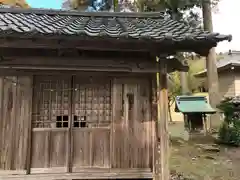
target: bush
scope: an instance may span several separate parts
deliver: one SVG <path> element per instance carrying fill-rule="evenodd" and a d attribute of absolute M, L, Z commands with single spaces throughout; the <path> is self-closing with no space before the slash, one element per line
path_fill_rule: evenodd
<path fill-rule="evenodd" d="M 225 118 L 223 123 L 221 127 L 220 128 L 218 136 L 220 144 L 221 143 L 222 143 L 234 146 L 240 146 L 240 99 L 239 97 L 236 97 L 232 98 L 228 98 L 224 99 L 218 107 L 219 109 L 223 111 Z M 235 99 L 239 99 L 239 101 L 237 100 Z"/>

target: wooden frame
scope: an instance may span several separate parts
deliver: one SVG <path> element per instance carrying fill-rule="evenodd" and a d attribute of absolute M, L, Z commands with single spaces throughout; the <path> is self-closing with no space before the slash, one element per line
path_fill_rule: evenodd
<path fill-rule="evenodd" d="M 160 61 L 160 76 L 159 81 L 160 79 L 159 86 L 160 84 L 159 91 L 159 98 L 161 101 L 160 108 L 158 112 L 160 113 L 158 121 L 158 135 L 160 139 L 160 152 L 161 170 L 160 179 L 163 180 L 170 179 L 169 166 L 169 146 L 168 117 L 168 99 L 167 80 L 167 65 L 165 61 Z"/>
<path fill-rule="evenodd" d="M 63 179 L 63 178 L 67 180 L 78 179 L 130 179 L 151 179 L 152 177 L 152 172 L 148 169 L 134 169 L 130 170 L 118 169 L 112 170 L 108 169 L 104 170 L 98 169 L 100 170 L 94 169 L 96 170 L 90 169 L 82 169 L 82 172 L 78 173 L 55 174 L 54 173 L 48 174 L 41 174 L 23 175 L 10 175 L 0 176 L 6 180 L 23 180 L 21 179 L 30 180 L 36 180 L 34 179 L 43 180 L 47 180 L 45 179 L 52 180 L 59 180 Z"/>

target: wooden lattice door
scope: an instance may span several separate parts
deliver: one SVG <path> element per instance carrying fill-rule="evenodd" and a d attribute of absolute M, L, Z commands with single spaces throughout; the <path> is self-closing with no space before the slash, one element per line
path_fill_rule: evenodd
<path fill-rule="evenodd" d="M 83 167 L 109 167 L 110 165 L 109 159 L 110 159 L 110 138 L 111 110 L 111 83 L 110 79 L 106 78 L 94 77 L 86 77 L 78 76 L 74 78 L 73 108 L 74 119 L 73 136 L 73 166 L 74 166 L 73 170 L 77 171 Z"/>
<path fill-rule="evenodd" d="M 32 166 L 31 172 L 42 172 L 37 170 L 40 168 L 47 168 L 55 170 L 57 168 L 61 172 L 66 171 L 67 161 L 68 147 L 67 149 L 68 143 L 69 120 L 71 116 L 71 110 L 72 80 L 72 76 L 34 76 L 33 104 L 32 117 L 33 131 L 31 167 Z"/>
<path fill-rule="evenodd" d="M 69 76 L 36 76 L 34 80 L 33 113 L 33 135 L 32 158 L 32 168 L 53 168 L 58 167 L 59 172 L 65 172 L 69 164 L 69 158 L 70 156 L 71 166 L 72 172 L 81 170 L 84 167 L 110 167 L 110 128 L 112 112 L 111 111 L 111 80 L 107 78 L 98 79 L 100 78 Z M 63 167 L 65 169 L 59 169 L 59 167 Z M 72 146 L 71 150 L 67 148 Z M 69 134 L 71 135 L 69 141 Z M 68 153 L 72 154 L 69 156 Z"/>

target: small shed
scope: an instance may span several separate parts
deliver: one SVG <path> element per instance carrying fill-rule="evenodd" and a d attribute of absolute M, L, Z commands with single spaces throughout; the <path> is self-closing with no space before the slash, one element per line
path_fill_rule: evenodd
<path fill-rule="evenodd" d="M 208 114 L 212 114 L 216 113 L 216 110 L 212 108 L 210 104 L 208 102 L 206 97 L 204 96 L 178 96 L 176 99 L 176 106 L 175 111 L 178 112 L 182 112 L 185 117 L 185 128 L 187 128 L 190 132 L 195 131 L 203 130 L 206 132 L 207 127 L 206 116 Z"/>
<path fill-rule="evenodd" d="M 0 156 L 0 179 L 22 179 L 29 180 L 42 179 L 46 180 L 75 179 L 147 179 L 151 178 L 164 180 L 169 179 L 168 146 L 168 106 L 167 73 L 177 70 L 182 71 L 187 69 L 176 58 L 168 59 L 169 56 L 174 56 L 178 52 L 195 52 L 203 56 L 207 56 L 211 48 L 216 46 L 218 42 L 231 39 L 231 36 L 207 32 L 200 29 L 195 29 L 184 24 L 165 17 L 164 13 L 134 13 L 84 12 L 30 9 L 26 10 L 7 8 L 0 8 L 0 137 Z M 160 87 L 157 87 L 156 73 L 160 74 Z M 159 100 L 157 101 L 157 91 L 159 91 Z M 161 113 L 158 120 L 157 112 Z M 157 111 L 157 102 L 160 106 Z"/>

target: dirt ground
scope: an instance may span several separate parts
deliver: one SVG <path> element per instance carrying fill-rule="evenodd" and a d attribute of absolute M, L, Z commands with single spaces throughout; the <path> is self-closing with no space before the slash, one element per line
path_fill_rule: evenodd
<path fill-rule="evenodd" d="M 180 173 L 184 175 L 184 177 L 191 178 L 195 180 L 240 180 L 240 148 L 231 148 L 222 146 L 220 147 L 214 145 L 219 152 L 207 150 L 201 146 L 208 146 L 214 144 L 214 139 L 211 137 L 205 137 L 201 136 L 185 142 L 182 138 L 183 130 L 183 124 L 179 122 L 178 123 L 169 125 L 171 136 L 171 157 L 170 164 L 172 172 Z"/>

